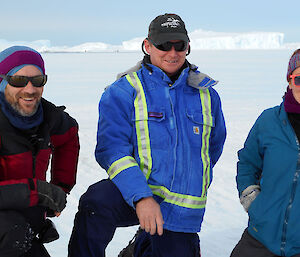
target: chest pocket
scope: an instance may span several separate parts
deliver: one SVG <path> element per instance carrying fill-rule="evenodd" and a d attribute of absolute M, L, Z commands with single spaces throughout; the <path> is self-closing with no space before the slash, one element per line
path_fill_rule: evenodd
<path fill-rule="evenodd" d="M 201 147 L 203 141 L 205 144 L 209 144 L 209 141 L 211 130 L 215 125 L 215 120 L 213 116 L 209 113 L 202 113 L 202 112 L 198 110 L 186 109 L 187 125 L 187 132 L 189 140 L 191 146 L 196 146 Z"/>
<path fill-rule="evenodd" d="M 150 143 L 151 147 L 157 147 L 162 148 L 167 145 L 169 145 L 169 138 L 167 129 L 165 125 L 166 117 L 166 115 L 164 110 L 157 110 L 153 111 L 149 110 L 148 113 L 147 117 L 137 118 L 138 117 L 133 117 L 132 121 L 133 121 L 135 127 L 146 128 L 148 127 L 149 133 Z M 136 130 L 137 137 L 142 137 L 143 133 L 143 131 L 140 133 Z"/>

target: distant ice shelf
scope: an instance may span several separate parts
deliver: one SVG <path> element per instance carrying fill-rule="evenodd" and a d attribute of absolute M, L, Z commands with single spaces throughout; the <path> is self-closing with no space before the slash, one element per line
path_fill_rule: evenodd
<path fill-rule="evenodd" d="M 258 32 L 236 33 L 206 31 L 201 29 L 197 29 L 189 34 L 191 48 L 194 50 L 231 50 L 270 49 L 293 49 L 300 48 L 300 42 L 290 43 L 284 43 L 284 33 L 276 32 Z M 111 52 L 134 51 L 141 51 L 141 44 L 145 37 L 138 37 L 127 41 L 123 41 L 121 45 L 113 45 L 100 42 L 87 42 L 79 45 L 71 46 L 52 46 L 50 40 L 38 40 L 29 42 L 23 41 L 8 41 L 4 39 L 0 39 L 0 51 L 12 45 L 26 45 L 31 47 L 42 53 L 55 53 L 60 52 L 73 53 L 80 52 L 78 53 L 93 52 Z"/>

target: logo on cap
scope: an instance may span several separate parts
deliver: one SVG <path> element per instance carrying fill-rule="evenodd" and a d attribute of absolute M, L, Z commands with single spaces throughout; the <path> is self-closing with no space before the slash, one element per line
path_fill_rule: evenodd
<path fill-rule="evenodd" d="M 166 22 L 161 24 L 162 27 L 167 27 L 176 28 L 180 26 L 180 22 L 179 20 L 172 17 L 168 17 Z"/>

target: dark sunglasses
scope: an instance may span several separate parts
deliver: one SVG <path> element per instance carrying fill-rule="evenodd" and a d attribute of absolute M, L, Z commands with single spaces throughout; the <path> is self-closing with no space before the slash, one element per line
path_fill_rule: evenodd
<path fill-rule="evenodd" d="M 292 80 L 295 86 L 300 86 L 300 75 L 298 74 L 296 75 L 290 75 L 290 77 Z"/>
<path fill-rule="evenodd" d="M 173 42 L 169 42 L 169 41 L 159 45 L 155 44 L 152 40 L 150 40 L 153 45 L 158 49 L 162 51 L 170 51 L 174 45 L 175 52 L 176 51 L 180 51 L 178 52 L 184 51 L 186 50 L 188 46 L 188 42 L 184 41 Z"/>
<path fill-rule="evenodd" d="M 0 77 L 6 80 L 11 86 L 16 87 L 26 87 L 26 86 L 28 83 L 30 81 L 34 87 L 41 87 L 45 85 L 47 81 L 47 75 L 40 75 L 31 77 L 25 76 L 13 75 L 15 76 L 4 75 L 0 75 Z"/>

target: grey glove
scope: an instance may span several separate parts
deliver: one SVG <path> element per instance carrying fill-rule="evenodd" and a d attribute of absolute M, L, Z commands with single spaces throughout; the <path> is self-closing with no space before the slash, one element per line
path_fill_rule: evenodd
<path fill-rule="evenodd" d="M 247 213 L 251 204 L 255 199 L 257 197 L 261 190 L 259 185 L 252 185 L 250 186 L 249 186 L 243 191 L 241 196 L 240 198 L 240 202 L 244 208 Z"/>
<path fill-rule="evenodd" d="M 53 184 L 49 183 L 45 181 L 37 180 L 37 187 L 39 202 L 38 200 L 38 205 L 40 205 L 48 208 L 54 211 L 60 212 L 65 208 L 66 204 L 66 193 L 59 187 Z"/>

